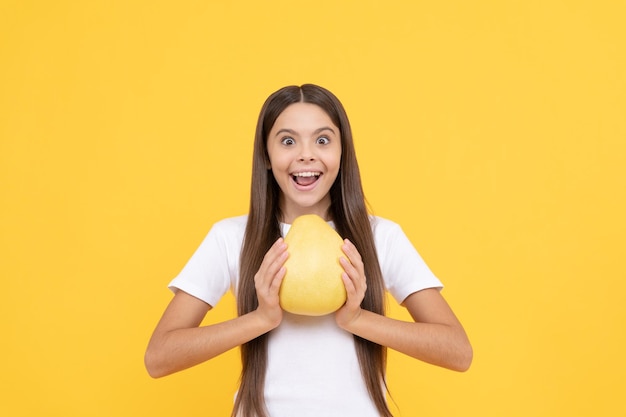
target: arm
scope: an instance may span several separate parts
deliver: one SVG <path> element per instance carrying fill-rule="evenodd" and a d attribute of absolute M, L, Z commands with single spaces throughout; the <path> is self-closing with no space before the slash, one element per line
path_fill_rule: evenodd
<path fill-rule="evenodd" d="M 283 264 L 287 257 L 286 246 L 280 238 L 267 253 L 259 270 L 255 276 L 255 285 L 260 306 L 254 311 L 231 320 L 207 326 L 199 327 L 203 319 L 211 308 L 208 304 L 182 291 L 177 291 L 156 327 L 148 345 L 145 356 L 145 366 L 152 377 L 161 377 L 194 366 L 255 338 L 278 326 L 282 319 L 282 311 L 279 306 L 278 293 L 285 271 Z"/>
<path fill-rule="evenodd" d="M 343 329 L 368 340 L 398 351 L 423 361 L 457 371 L 464 371 L 469 368 L 473 355 L 472 349 L 464 329 L 445 300 L 437 289 L 427 289 L 410 294 L 403 303 L 410 313 L 415 322 L 407 322 L 386 317 L 360 308 L 366 286 L 361 258 L 353 245 L 348 240 L 343 250 L 351 261 L 341 260 L 345 271 L 344 281 L 348 295 L 347 303 L 336 314 L 336 321 Z"/>

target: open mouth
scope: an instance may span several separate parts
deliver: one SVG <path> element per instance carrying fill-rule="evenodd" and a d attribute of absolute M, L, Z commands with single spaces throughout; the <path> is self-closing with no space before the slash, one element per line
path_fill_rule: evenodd
<path fill-rule="evenodd" d="M 292 178 L 295 183 L 300 186 L 309 186 L 315 183 L 319 178 L 322 174 L 320 173 L 322 172 L 309 171 L 305 172 L 292 173 Z"/>

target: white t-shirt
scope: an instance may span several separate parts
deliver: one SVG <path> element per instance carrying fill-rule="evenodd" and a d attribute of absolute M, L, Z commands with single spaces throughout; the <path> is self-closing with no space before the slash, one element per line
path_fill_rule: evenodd
<path fill-rule="evenodd" d="M 333 314 L 319 317 L 301 316 L 285 312 L 282 323 L 269 334 L 268 362 L 265 386 L 265 401 L 271 417 L 379 417 L 378 412 L 370 398 L 362 378 L 352 335 L 336 326 Z M 180 273 L 168 286 L 174 291 L 180 289 L 214 306 L 228 290 L 232 289 L 235 295 L 239 277 L 239 262 L 247 215 L 225 219 L 215 223 L 204 240 Z M 386 288 L 399 304 L 412 293 L 428 288 L 442 288 L 442 284 L 429 269 L 397 223 L 378 217 L 372 217 L 372 225 L 377 252 Z M 290 225 L 282 224 L 283 237 L 287 232 Z"/>

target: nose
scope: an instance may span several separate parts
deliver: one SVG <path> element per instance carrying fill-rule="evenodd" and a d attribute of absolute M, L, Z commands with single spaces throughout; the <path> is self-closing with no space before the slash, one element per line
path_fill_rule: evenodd
<path fill-rule="evenodd" d="M 313 161 L 316 159 L 314 155 L 313 149 L 311 149 L 311 147 L 307 145 L 303 145 L 300 149 L 300 155 L 299 153 L 298 161 L 303 162 L 308 162 Z"/>

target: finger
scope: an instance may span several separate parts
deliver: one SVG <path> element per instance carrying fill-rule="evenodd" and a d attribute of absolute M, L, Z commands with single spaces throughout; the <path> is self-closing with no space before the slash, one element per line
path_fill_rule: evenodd
<path fill-rule="evenodd" d="M 356 287 L 354 282 L 347 272 L 345 272 L 341 275 L 348 298 L 349 299 L 350 299 L 352 295 L 356 294 Z"/>
<path fill-rule="evenodd" d="M 345 303 L 344 308 L 354 309 L 360 306 L 363 300 L 364 291 L 360 290 L 355 284 L 353 280 L 349 277 L 347 273 L 343 273 L 342 277 L 346 291 L 347 298 Z"/>
<path fill-rule="evenodd" d="M 345 276 L 357 290 L 360 289 L 365 288 L 366 284 L 366 279 L 364 273 L 358 270 L 345 258 L 341 257 L 340 262 L 345 271 L 342 273 L 346 275 Z"/>
<path fill-rule="evenodd" d="M 350 291 L 349 290 L 348 284 L 351 290 L 353 289 L 355 296 L 359 296 L 365 293 L 367 286 L 366 279 L 365 275 L 363 271 L 358 269 L 344 257 L 340 257 L 340 263 L 344 269 L 344 286 L 346 286 L 346 291 Z M 349 280 L 349 284 L 346 283 L 346 280 Z"/>
<path fill-rule="evenodd" d="M 283 238 L 279 238 L 270 248 L 264 257 L 264 261 L 272 262 L 283 253 L 287 250 L 287 245 L 284 241 Z"/>
<path fill-rule="evenodd" d="M 362 258 L 356 247 L 352 242 L 347 239 L 345 239 L 342 249 L 349 260 L 358 270 L 364 273 L 364 267 L 363 263 Z"/>
<path fill-rule="evenodd" d="M 286 252 L 287 246 L 284 242 L 282 238 L 279 238 L 270 248 L 264 257 L 260 267 L 258 271 L 264 275 L 274 269 L 274 274 L 280 267 L 284 263 L 284 259 L 286 259 Z"/>
<path fill-rule="evenodd" d="M 358 278 L 359 272 L 355 266 L 346 258 L 345 257 L 341 257 L 340 256 L 339 261 L 345 272 L 348 275 L 349 279 L 354 279 Z"/>
<path fill-rule="evenodd" d="M 360 287 L 364 286 L 366 282 L 365 274 L 363 265 L 359 263 L 355 263 L 351 262 L 346 258 L 340 257 L 340 263 L 344 270 L 348 275 L 350 279 L 351 279 L 355 282 L 355 286 Z"/>
<path fill-rule="evenodd" d="M 283 265 L 274 276 L 270 283 L 269 292 L 274 295 L 278 295 L 282 281 L 286 273 L 286 269 Z"/>
<path fill-rule="evenodd" d="M 284 263 L 288 257 L 287 246 L 283 239 L 279 238 L 270 249 L 266 255 L 266 259 L 264 259 L 266 276 L 268 281 L 268 285 L 272 285 L 279 274 L 281 280 L 285 273 Z"/>
<path fill-rule="evenodd" d="M 357 262 L 362 262 L 361 256 L 356 247 L 349 239 L 345 239 L 342 248 L 344 252 L 349 257 L 351 261 L 353 260 Z"/>

